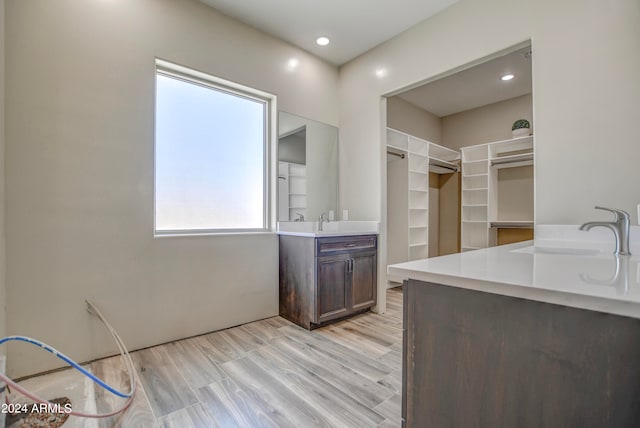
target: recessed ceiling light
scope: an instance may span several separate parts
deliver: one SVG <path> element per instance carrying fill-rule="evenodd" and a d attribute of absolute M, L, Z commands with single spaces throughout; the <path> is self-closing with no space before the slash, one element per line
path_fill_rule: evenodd
<path fill-rule="evenodd" d="M 297 68 L 299 64 L 299 60 L 295 58 L 291 58 L 287 63 L 287 69 L 292 70 L 296 69 Z"/>
<path fill-rule="evenodd" d="M 330 39 L 329 38 L 325 36 L 321 36 L 316 39 L 316 43 L 320 46 L 325 46 L 329 44 L 330 43 Z"/>
<path fill-rule="evenodd" d="M 514 77 L 514 75 L 512 74 L 504 74 L 506 75 L 502 75 L 501 78 L 502 81 L 508 81 L 513 79 Z"/>

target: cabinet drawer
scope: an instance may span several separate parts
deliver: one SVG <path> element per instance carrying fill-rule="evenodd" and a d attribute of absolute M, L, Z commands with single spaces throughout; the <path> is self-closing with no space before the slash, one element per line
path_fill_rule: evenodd
<path fill-rule="evenodd" d="M 347 252 L 365 250 L 375 250 L 377 247 L 377 235 L 363 235 L 361 236 L 333 237 L 323 238 L 317 238 L 317 247 L 316 254 L 319 256 Z"/>

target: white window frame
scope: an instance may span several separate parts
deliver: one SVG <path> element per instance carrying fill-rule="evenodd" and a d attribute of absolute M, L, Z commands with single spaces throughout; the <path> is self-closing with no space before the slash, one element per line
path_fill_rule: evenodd
<path fill-rule="evenodd" d="M 277 165 L 277 99 L 276 95 L 210 75 L 206 73 L 156 58 L 155 75 L 156 81 L 159 74 L 226 93 L 232 95 L 260 102 L 265 103 L 263 163 L 263 225 L 259 228 L 249 228 L 233 229 L 229 228 L 217 229 L 196 229 L 158 230 L 156 223 L 156 195 L 157 189 L 156 174 L 156 112 L 154 107 L 154 157 L 153 161 L 154 173 L 153 218 L 153 231 L 155 237 L 199 235 L 213 235 L 259 233 L 273 232 L 275 228 L 276 210 L 277 205 L 275 191 L 277 187 L 276 179 Z M 154 97 L 157 97 L 157 81 L 154 90 Z"/>

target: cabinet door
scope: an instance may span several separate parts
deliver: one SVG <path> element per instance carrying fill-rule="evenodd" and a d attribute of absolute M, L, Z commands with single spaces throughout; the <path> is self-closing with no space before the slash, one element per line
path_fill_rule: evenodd
<path fill-rule="evenodd" d="M 347 291 L 351 274 L 350 270 L 351 262 L 351 258 L 347 255 L 318 258 L 317 271 L 317 288 L 316 292 L 317 300 L 317 316 L 315 322 L 319 323 L 342 316 L 348 313 L 349 308 L 348 295 Z"/>
<path fill-rule="evenodd" d="M 356 310 L 363 309 L 374 305 L 376 301 L 377 277 L 377 265 L 376 254 L 369 253 L 367 254 L 352 255 L 352 270 L 351 293 L 351 310 Z"/>

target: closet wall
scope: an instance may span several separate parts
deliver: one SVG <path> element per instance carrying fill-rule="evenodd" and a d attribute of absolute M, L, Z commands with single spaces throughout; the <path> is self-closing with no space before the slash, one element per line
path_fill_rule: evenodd
<path fill-rule="evenodd" d="M 442 127 L 441 118 L 404 100 L 397 96 L 387 98 L 387 127 L 392 128 L 437 144 L 442 144 Z"/>
<path fill-rule="evenodd" d="M 448 147 L 463 147 L 504 140 L 512 138 L 511 126 L 514 121 L 521 118 L 528 119 L 533 125 L 532 110 L 532 94 L 522 96 L 440 118 L 443 144 Z M 533 221 L 534 205 L 534 169 L 531 165 L 514 168 L 507 168 L 498 170 L 497 187 L 497 220 L 514 221 Z M 496 229 L 495 243 L 499 245 L 533 238 L 532 229 Z"/>
<path fill-rule="evenodd" d="M 459 189 L 460 183 L 460 174 L 439 174 L 429 173 L 429 257 L 454 253 L 459 251 L 460 209 Z M 414 136 L 445 146 L 442 142 L 442 129 L 441 118 L 406 101 L 398 96 L 387 98 L 387 126 Z M 394 210 L 391 199 L 397 199 L 398 195 L 392 195 L 389 189 L 399 189 L 397 182 L 392 178 L 402 166 L 397 160 L 388 159 L 388 184 L 388 196 L 387 209 L 389 245 L 388 250 L 388 260 L 397 259 L 403 256 L 395 252 L 396 244 L 398 248 L 402 248 L 401 244 L 396 241 L 403 239 L 396 236 L 396 229 L 390 225 L 402 226 L 402 220 L 395 217 L 407 217 L 400 211 Z M 404 204 L 395 206 L 406 206 L 406 200 Z"/>
<path fill-rule="evenodd" d="M 387 99 L 387 126 L 453 149 L 504 140 L 511 139 L 511 124 L 521 117 L 532 122 L 532 95 L 522 96 L 440 118 L 396 96 Z M 460 251 L 461 221 L 461 174 L 439 174 L 429 173 L 429 257 L 455 253 Z M 533 165 L 514 168 L 507 168 L 497 171 L 497 204 L 498 220 L 511 220 L 531 221 L 533 214 Z M 389 245 L 388 254 L 389 264 L 406 260 L 406 212 L 393 207 L 406 207 L 406 192 L 398 192 L 393 189 L 406 189 L 406 162 L 388 155 L 387 209 Z M 497 229 L 496 243 L 501 244 L 531 238 L 531 230 L 509 229 Z"/>
<path fill-rule="evenodd" d="M 523 118 L 529 120 L 533 124 L 532 115 L 532 94 L 522 96 L 443 117 L 441 119 L 441 125 L 442 145 L 456 149 L 462 147 L 503 140 L 512 138 L 511 125 L 518 119 Z"/>
<path fill-rule="evenodd" d="M 398 210 L 397 207 L 408 207 L 408 192 L 406 191 L 389 191 L 387 198 L 387 233 L 388 237 L 387 250 L 387 256 L 388 264 L 400 263 L 408 260 L 408 217 L 403 210 Z M 408 156 L 403 157 L 387 154 L 387 185 L 388 189 L 408 189 Z"/>
<path fill-rule="evenodd" d="M 438 228 L 439 232 L 438 253 L 439 256 L 460 252 L 460 234 L 461 190 L 461 173 L 447 174 L 437 175 L 438 179 L 439 205 L 439 221 Z"/>

